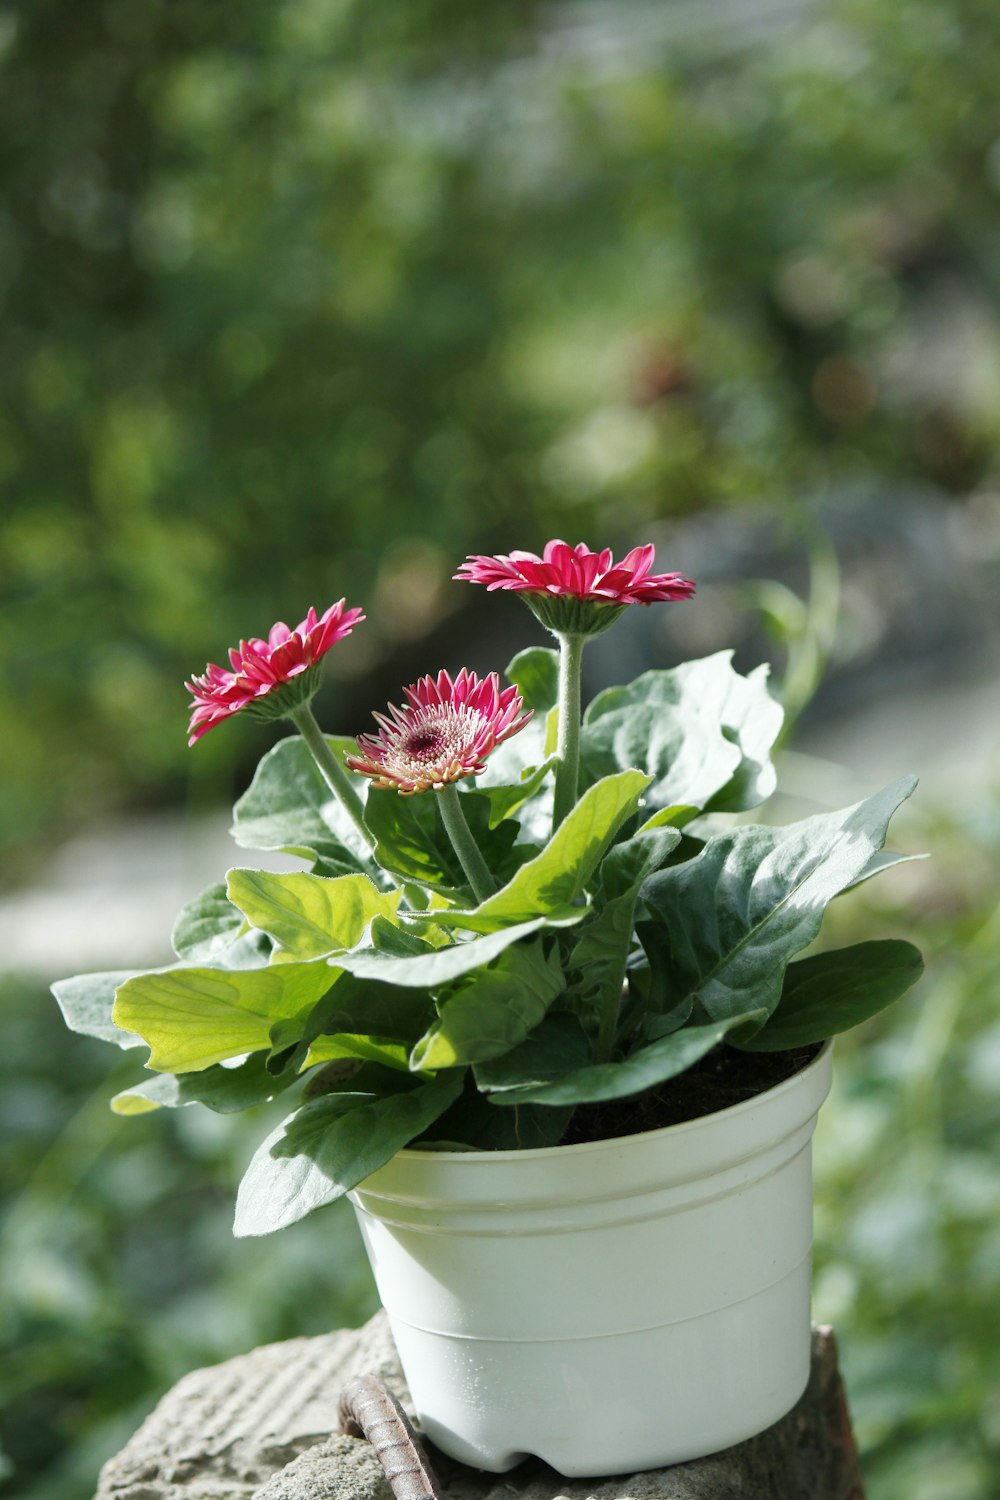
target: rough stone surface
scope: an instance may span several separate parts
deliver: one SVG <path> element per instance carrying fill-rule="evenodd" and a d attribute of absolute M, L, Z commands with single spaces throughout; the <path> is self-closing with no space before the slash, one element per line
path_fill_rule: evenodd
<path fill-rule="evenodd" d="M 394 1347 L 382 1316 L 362 1330 L 343 1330 L 332 1334 L 264 1346 L 221 1365 L 192 1372 L 170 1391 L 120 1454 L 106 1463 L 100 1477 L 96 1500 L 250 1500 L 264 1482 L 331 1434 L 336 1422 L 337 1397 L 341 1387 L 353 1374 L 371 1372 L 390 1383 L 407 1400 Z"/>
<path fill-rule="evenodd" d="M 363 1328 L 271 1345 L 186 1377 L 168 1394 L 123 1451 L 103 1468 L 95 1500 L 392 1500 L 391 1491 L 367 1442 L 334 1435 L 338 1391 L 356 1373 L 378 1374 L 409 1409 L 409 1399 L 383 1313 Z M 480 1473 L 430 1452 L 448 1500 L 864 1500 L 831 1330 L 815 1331 L 811 1385 L 796 1408 L 768 1432 L 717 1455 L 668 1469 L 595 1481 L 567 1480 L 536 1460 L 502 1476 Z"/>

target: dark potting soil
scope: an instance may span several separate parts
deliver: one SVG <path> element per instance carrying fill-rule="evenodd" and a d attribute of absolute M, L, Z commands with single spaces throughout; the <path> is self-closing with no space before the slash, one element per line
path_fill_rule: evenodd
<path fill-rule="evenodd" d="M 571 1145 L 640 1133 L 695 1119 L 746 1101 L 786 1080 L 807 1065 L 818 1053 L 821 1043 L 780 1052 L 748 1053 L 720 1044 L 685 1072 L 644 1093 L 612 1103 L 578 1106 L 560 1145 Z"/>

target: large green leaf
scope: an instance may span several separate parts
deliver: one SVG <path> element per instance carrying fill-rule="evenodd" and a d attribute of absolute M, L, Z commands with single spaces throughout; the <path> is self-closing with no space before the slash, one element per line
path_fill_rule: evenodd
<path fill-rule="evenodd" d="M 736 1026 L 751 1024 L 762 1019 L 764 1013 L 755 1010 L 706 1025 L 685 1028 L 637 1050 L 621 1061 L 597 1063 L 562 1071 L 548 1081 L 503 1087 L 490 1092 L 491 1103 L 508 1106 L 523 1103 L 561 1105 L 605 1102 L 630 1096 L 660 1084 L 685 1071 L 715 1046 Z M 481 1086 L 487 1087 L 482 1073 L 477 1073 Z"/>
<path fill-rule="evenodd" d="M 66 1026 L 72 1031 L 114 1043 L 124 1049 L 144 1045 L 143 1037 L 119 1026 L 112 1020 L 116 990 L 127 981 L 134 977 L 133 971 L 103 971 L 63 979 L 52 984 L 51 989 L 60 1009 Z"/>
<path fill-rule="evenodd" d="M 609 1056 L 616 1032 L 628 959 L 634 940 L 634 915 L 640 882 L 636 881 L 631 887 L 603 905 L 582 930 L 570 958 L 570 968 L 579 971 L 579 978 L 572 992 L 598 1023 L 598 1056 Z"/>
<path fill-rule="evenodd" d="M 311 1101 L 275 1129 L 256 1151 L 238 1192 L 234 1233 L 239 1237 L 262 1235 L 294 1223 L 313 1210 L 335 1200 L 369 1176 L 436 1120 L 460 1094 L 463 1084 L 462 1070 L 453 1070 L 409 1090 L 378 1097 L 334 1093 Z"/>
<path fill-rule="evenodd" d="M 381 893 L 367 876 L 361 874 L 327 877 L 304 872 L 278 874 L 255 870 L 233 869 L 227 875 L 228 898 L 253 926 L 267 933 L 288 952 L 300 959 L 310 959 L 358 944 L 370 922 L 378 915 L 392 920 L 401 897 L 400 891 Z"/>
<path fill-rule="evenodd" d="M 827 902 L 855 881 L 884 842 L 890 816 L 915 787 L 914 778 L 904 778 L 865 801 L 843 811 L 816 816 L 784 828 L 744 826 L 712 839 L 695 859 L 651 875 L 640 892 L 647 911 L 663 928 L 668 960 L 669 1004 L 678 1004 L 691 995 L 714 1020 L 761 1007 L 771 1014 L 779 1000 L 784 970 L 790 958 L 816 937 Z"/>
<path fill-rule="evenodd" d="M 337 964 L 360 979 L 380 980 L 392 985 L 433 989 L 458 979 L 493 962 L 506 948 L 548 926 L 544 917 L 538 917 L 468 941 L 410 956 L 369 949 L 337 956 Z"/>
<path fill-rule="evenodd" d="M 376 857 L 383 867 L 406 881 L 415 881 L 451 897 L 469 892 L 466 877 L 442 822 L 434 792 L 402 797 L 398 792 L 375 789 L 369 794 L 365 820 L 376 841 Z M 511 852 L 518 828 L 512 822 L 491 827 L 491 805 L 488 798 L 475 792 L 461 792 L 462 808 L 471 831 L 491 870 L 504 878 L 519 862 Z"/>
<path fill-rule="evenodd" d="M 547 1083 L 562 1075 L 578 1071 L 593 1062 L 592 1044 L 577 1014 L 563 1009 L 549 1010 L 541 1022 L 521 1044 L 504 1055 L 475 1065 L 474 1074 L 479 1088 L 488 1092 Z"/>
<path fill-rule="evenodd" d="M 490 806 L 490 828 L 496 827 L 503 819 L 511 816 L 536 794 L 555 764 L 555 757 L 550 757 L 534 768 L 526 768 L 518 782 L 512 785 L 483 786 L 480 782 L 481 794 L 488 799 Z"/>
<path fill-rule="evenodd" d="M 182 909 L 174 925 L 171 941 L 174 950 L 179 958 L 192 963 L 209 963 L 230 946 L 244 928 L 243 916 L 228 899 L 225 884 L 218 883 L 210 886 Z"/>
<path fill-rule="evenodd" d="M 420 1071 L 477 1062 L 502 1054 L 523 1041 L 564 988 L 564 977 L 555 952 L 546 957 L 540 939 L 509 948 L 487 970 L 475 974 L 442 1004 L 440 1016 L 414 1048 L 410 1066 Z"/>
<path fill-rule="evenodd" d="M 309 1010 L 337 979 L 337 972 L 321 962 L 284 964 L 260 969 L 224 971 L 200 967 L 178 967 L 132 977 L 118 988 L 114 1009 L 115 1023 L 139 1034 L 151 1049 L 148 1066 L 158 1071 L 193 1072 L 233 1057 L 270 1047 L 273 1023 Z"/>
<path fill-rule="evenodd" d="M 407 1044 L 407 1052 L 429 1025 L 436 1013 L 429 990 L 355 977 L 338 968 L 331 968 L 329 972 L 336 982 L 306 1016 L 302 1012 L 275 1022 L 271 1029 L 273 1052 L 278 1053 L 298 1042 L 321 1045 L 319 1038 L 343 1034 L 393 1039 Z"/>
<path fill-rule="evenodd" d="M 303 739 L 294 734 L 275 745 L 262 759 L 250 786 L 235 805 L 232 834 L 242 848 L 278 850 L 320 862 L 323 874 L 349 874 L 370 867 L 370 856 L 350 818 L 330 792 Z M 356 749 L 354 740 L 327 736 L 330 747 L 339 756 Z M 359 794 L 364 800 L 365 784 L 357 777 Z"/>
<path fill-rule="evenodd" d="M 525 708 L 543 716 L 556 705 L 558 698 L 559 666 L 559 653 L 556 649 L 534 646 L 520 651 L 508 665 L 504 674 L 508 681 L 517 686 Z"/>
<path fill-rule="evenodd" d="M 763 1027 L 747 1040 L 736 1039 L 734 1044 L 750 1051 L 777 1051 L 817 1042 L 847 1030 L 869 1019 L 904 994 L 921 977 L 924 962 L 918 950 L 906 941 L 881 939 L 819 954 L 793 963 L 787 968 L 777 1009 Z"/>
<path fill-rule="evenodd" d="M 733 812 L 756 805 L 772 793 L 776 779 L 769 752 L 781 728 L 782 710 L 766 690 L 766 666 L 743 678 L 731 668 L 732 652 L 723 652 L 667 671 L 648 671 L 626 686 L 611 688 L 597 696 L 587 711 L 581 742 L 581 760 L 585 776 L 591 780 L 625 767 L 641 767 L 653 778 L 646 798 L 652 807 L 690 807 Z"/>
<path fill-rule="evenodd" d="M 607 777 L 587 790 L 562 823 L 541 853 L 520 867 L 507 884 L 473 911 L 428 913 L 427 919 L 465 927 L 473 931 L 490 932 L 543 915 L 553 923 L 577 921 L 585 915 L 585 909 L 575 906 L 608 847 L 626 820 L 634 814 L 650 779 L 643 773 L 631 770 Z"/>
<path fill-rule="evenodd" d="M 235 1113 L 270 1100 L 296 1080 L 292 1072 L 274 1076 L 266 1069 L 266 1055 L 258 1051 L 234 1068 L 215 1065 L 201 1071 L 178 1076 L 170 1073 L 157 1074 L 117 1094 L 111 1101 L 112 1111 L 122 1115 L 146 1113 L 161 1107 L 173 1108 L 199 1103 L 219 1113 Z"/>

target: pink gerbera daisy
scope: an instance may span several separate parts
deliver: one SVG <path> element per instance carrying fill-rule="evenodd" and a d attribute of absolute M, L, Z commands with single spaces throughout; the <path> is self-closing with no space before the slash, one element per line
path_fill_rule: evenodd
<path fill-rule="evenodd" d="M 653 574 L 654 548 L 651 544 L 634 548 L 617 565 L 609 548 L 596 553 L 582 543 L 573 548 L 561 540 L 548 541 L 541 556 L 524 550 L 496 556 L 470 555 L 454 578 L 485 585 L 489 591 L 504 590 L 519 592 L 544 624 L 557 633 L 597 634 L 608 627 L 626 605 L 690 599 L 696 585 L 678 573 Z"/>
<path fill-rule="evenodd" d="M 252 638 L 229 651 L 231 671 L 209 662 L 203 674 L 185 683 L 193 698 L 188 740 L 191 745 L 219 723 L 246 708 L 254 717 L 281 718 L 313 696 L 318 686 L 318 674 L 312 670 L 334 643 L 350 634 L 355 624 L 366 618 L 360 609 L 345 610 L 344 599 L 329 607 L 320 618 L 311 606 L 305 618 L 292 630 L 282 621 L 271 627 L 267 640 Z"/>
<path fill-rule="evenodd" d="M 435 677 L 428 675 L 404 689 L 409 707 L 389 706 L 388 715 L 373 714 L 382 730 L 375 736 L 358 736 L 359 756 L 346 756 L 346 764 L 356 772 L 371 777 L 373 786 L 409 794 L 443 787 L 462 778 L 484 772 L 486 757 L 496 746 L 523 728 L 532 716 L 530 711 L 521 715 L 522 699 L 514 686 L 500 690 L 497 672 L 483 679 L 463 668 L 454 681 L 444 669 Z"/>

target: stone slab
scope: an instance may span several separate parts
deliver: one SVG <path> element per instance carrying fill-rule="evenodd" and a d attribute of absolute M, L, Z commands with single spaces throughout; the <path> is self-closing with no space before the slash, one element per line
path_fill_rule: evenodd
<path fill-rule="evenodd" d="M 395 1392 L 406 1409 L 413 1411 L 383 1313 L 363 1328 L 265 1346 L 212 1368 L 192 1372 L 168 1393 L 121 1453 L 104 1465 L 95 1500 L 392 1500 L 391 1491 L 367 1442 L 335 1434 L 338 1391 L 356 1374 L 374 1373 Z M 536 1460 L 500 1477 L 470 1469 L 428 1450 L 449 1500 L 864 1500 L 831 1330 L 815 1330 L 811 1383 L 799 1406 L 766 1433 L 719 1454 L 676 1467 L 610 1479 L 569 1481 Z"/>

